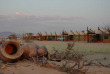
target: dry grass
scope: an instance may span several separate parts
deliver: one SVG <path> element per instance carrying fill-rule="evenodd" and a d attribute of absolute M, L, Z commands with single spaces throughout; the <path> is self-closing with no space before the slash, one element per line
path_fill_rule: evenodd
<path fill-rule="evenodd" d="M 77 51 L 89 54 L 100 53 L 110 53 L 110 43 L 93 43 L 79 42 L 75 42 L 74 50 Z M 39 45 L 45 45 L 50 53 L 53 53 L 53 47 L 56 47 L 54 48 L 60 52 L 64 51 L 67 47 L 67 43 L 69 43 L 69 42 L 55 41 L 33 41 Z"/>

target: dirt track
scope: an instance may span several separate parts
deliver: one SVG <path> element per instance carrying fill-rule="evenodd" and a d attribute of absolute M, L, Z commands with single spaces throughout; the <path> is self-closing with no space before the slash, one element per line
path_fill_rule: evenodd
<path fill-rule="evenodd" d="M 50 69 L 42 67 L 41 67 L 38 65 L 32 62 L 28 61 L 20 61 L 11 65 L 6 66 L 4 69 L 0 69 L 0 73 L 1 72 L 0 74 L 2 74 L 2 73 L 5 74 L 66 74 L 66 73 L 58 71 L 54 69 Z"/>
<path fill-rule="evenodd" d="M 68 74 L 64 72 L 63 72 L 53 69 L 42 67 L 30 61 L 21 61 L 14 63 L 0 68 L 0 74 Z M 90 66 L 89 71 L 88 69 L 87 74 L 110 74 L 110 68 L 101 67 L 95 66 Z"/>

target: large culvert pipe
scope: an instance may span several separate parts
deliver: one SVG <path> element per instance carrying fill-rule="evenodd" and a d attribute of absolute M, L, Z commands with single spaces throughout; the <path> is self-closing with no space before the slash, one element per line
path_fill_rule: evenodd
<path fill-rule="evenodd" d="M 23 54 L 23 50 L 21 49 L 20 48 L 20 44 L 18 42 L 14 41 L 7 41 L 3 43 L 2 43 L 0 47 L 0 59 L 4 62 L 14 62 Z"/>

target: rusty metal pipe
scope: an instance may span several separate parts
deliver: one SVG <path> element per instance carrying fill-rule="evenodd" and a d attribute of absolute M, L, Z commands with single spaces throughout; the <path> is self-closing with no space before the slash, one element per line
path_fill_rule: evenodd
<path fill-rule="evenodd" d="M 0 59 L 4 62 L 13 62 L 17 60 L 19 58 L 20 58 L 23 53 L 23 50 L 20 49 L 20 44 L 18 42 L 14 41 L 7 41 L 3 43 L 2 43 L 0 47 Z"/>
<path fill-rule="evenodd" d="M 12 41 L 7 41 L 3 43 L 2 43 L 0 47 L 0 59 L 4 62 L 13 62 L 17 60 L 19 58 L 25 58 L 26 59 L 32 57 L 43 57 L 44 56 L 48 58 L 48 52 L 46 47 L 44 46 L 41 47 L 36 44 L 32 42 L 30 43 L 26 43 L 24 46 L 23 44 L 20 48 L 20 44 L 18 42 Z"/>

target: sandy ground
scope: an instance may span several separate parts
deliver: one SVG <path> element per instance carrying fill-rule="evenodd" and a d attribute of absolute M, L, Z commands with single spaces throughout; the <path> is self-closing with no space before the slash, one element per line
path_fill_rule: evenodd
<path fill-rule="evenodd" d="M 96 62 L 100 62 L 105 65 L 106 65 L 110 64 L 110 54 L 106 54 L 99 53 L 95 54 L 85 56 L 85 57 L 88 61 L 93 60 L 96 64 Z"/>
<path fill-rule="evenodd" d="M 41 67 L 41 66 L 34 63 L 30 61 L 20 61 L 18 62 L 17 62 L 11 65 L 9 65 L 5 67 L 2 68 L 4 69 L 0 69 L 0 74 L 66 74 L 66 73 L 58 71 L 58 70 L 46 68 L 45 67 Z"/>
<path fill-rule="evenodd" d="M 15 63 L 13 63 L 9 65 L 5 66 L 7 65 L 1 67 L 0 70 L 0 74 L 68 74 L 66 72 L 62 72 L 54 69 L 52 68 L 53 69 L 49 68 L 43 67 L 32 62 L 27 60 L 25 61 L 26 60 L 22 61 L 19 61 Z M 110 68 L 103 67 L 99 66 L 90 66 L 86 74 L 110 74 Z M 56 63 L 58 64 L 58 62 L 53 62 Z M 87 68 L 86 66 L 85 68 Z"/>
<path fill-rule="evenodd" d="M 101 67 L 95 66 L 91 66 L 88 71 L 87 74 L 110 74 L 110 68 Z"/>

